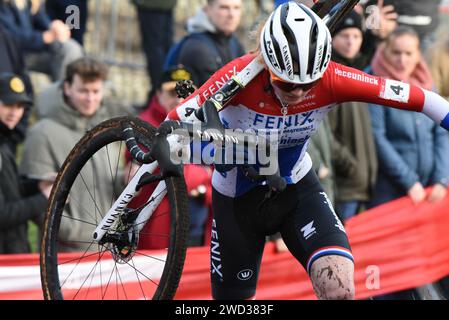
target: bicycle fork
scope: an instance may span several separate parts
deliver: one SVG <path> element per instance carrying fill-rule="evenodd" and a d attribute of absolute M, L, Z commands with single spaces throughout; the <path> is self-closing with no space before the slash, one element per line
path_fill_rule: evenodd
<path fill-rule="evenodd" d="M 127 206 L 135 196 L 137 186 L 142 176 L 146 173 L 152 174 L 158 166 L 157 161 L 147 164 L 142 165 L 115 202 L 101 221 L 95 230 L 92 235 L 94 240 L 100 242 L 106 233 L 114 227 L 118 219 L 123 213 Z M 149 198 L 148 203 L 139 213 L 135 221 L 135 225 L 139 233 L 145 225 L 145 222 L 149 220 L 155 210 L 159 205 L 166 194 L 167 193 L 165 181 L 161 181 Z"/>

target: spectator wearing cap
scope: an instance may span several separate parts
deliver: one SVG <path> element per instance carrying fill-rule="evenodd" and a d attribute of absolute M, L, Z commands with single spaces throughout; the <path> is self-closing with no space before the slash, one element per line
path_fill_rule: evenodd
<path fill-rule="evenodd" d="M 85 57 L 73 62 L 67 67 L 66 78 L 60 86 L 54 88 L 53 95 L 48 95 L 48 106 L 46 117 L 38 121 L 30 129 L 25 142 L 22 161 L 20 167 L 20 172 L 25 176 L 39 179 L 53 172 L 58 172 L 70 152 L 75 145 L 85 134 L 89 130 L 101 122 L 118 115 L 127 115 L 126 111 L 117 110 L 104 103 L 104 84 L 107 78 L 108 72 L 107 66 L 95 59 Z M 81 221 L 90 219 L 88 215 L 84 209 L 92 205 L 91 198 L 83 185 L 75 184 L 71 190 L 70 197 L 78 200 L 69 202 L 67 206 L 73 220 L 65 219 L 61 223 L 59 247 L 61 251 L 75 251 L 87 249 L 88 244 L 73 241 L 81 238 L 88 239 L 92 234 Z M 110 160 L 106 152 L 98 152 L 95 156 L 95 170 L 88 170 L 82 174 L 87 179 L 97 182 L 95 189 L 96 201 L 99 207 L 106 207 L 110 205 L 111 194 L 117 194 L 113 178 L 110 172 Z M 119 153 L 119 146 L 109 145 L 110 151 Z"/>
<path fill-rule="evenodd" d="M 45 12 L 44 7 L 40 0 L 6 0 L 0 2 L 0 23 L 17 41 L 25 57 L 26 64 L 30 70 L 44 73 L 49 75 L 53 81 L 59 80 L 63 78 L 65 67 L 71 62 L 83 56 L 83 51 L 81 46 L 74 40 L 69 38 L 71 33 L 69 28 L 62 20 L 51 20 Z"/>
<path fill-rule="evenodd" d="M 153 90 L 153 94 L 147 107 L 140 115 L 141 118 L 147 121 L 154 126 L 158 127 L 162 121 L 166 118 L 167 114 L 177 106 L 182 100 L 178 96 L 175 90 L 176 84 L 178 81 L 187 80 L 192 80 L 192 74 L 185 68 L 182 65 L 178 65 L 171 68 L 163 73 L 159 85 Z"/>
<path fill-rule="evenodd" d="M 204 244 L 206 239 L 205 231 L 211 203 L 212 192 L 210 180 L 212 171 L 206 166 L 190 164 L 184 166 L 184 175 L 189 195 L 189 211 L 190 215 L 189 246 L 200 246 Z M 180 64 L 164 72 L 161 78 L 161 82 L 155 92 L 154 96 L 151 98 L 149 106 L 138 116 L 156 127 L 164 120 L 169 112 L 182 102 L 182 99 L 178 98 L 175 88 L 178 81 L 187 80 L 192 80 L 192 74 Z M 150 221 L 144 228 L 140 236 L 139 245 L 139 249 L 149 249 L 162 248 L 166 246 L 164 238 L 151 236 L 155 234 L 164 234 L 169 232 L 169 215 L 162 215 L 154 223 Z M 151 186 L 145 186 L 142 191 L 133 201 L 131 205 L 136 207 L 145 203 L 149 195 L 153 190 Z M 167 210 L 168 206 L 167 198 L 162 202 L 154 216 L 158 216 L 161 211 Z M 131 172 L 137 170 L 139 166 L 133 166 Z M 126 158 L 130 159 L 129 153 Z"/>
<path fill-rule="evenodd" d="M 4 28 L 0 23 L 0 73 L 4 73 L 4 72 L 16 74 L 24 81 L 27 94 L 31 97 L 33 96 L 33 92 L 31 80 L 28 74 L 23 55 L 16 41 Z M 16 152 L 17 144 L 25 139 L 26 132 L 28 125 L 28 110 L 26 107 L 25 113 L 21 120 L 15 129 L 14 139 L 10 139 L 9 144 L 14 153 Z"/>
<path fill-rule="evenodd" d="M 38 183 L 34 181 L 26 184 L 20 179 L 14 155 L 9 148 L 8 143 L 12 136 L 14 136 L 14 130 L 21 119 L 26 109 L 31 106 L 31 100 L 26 92 L 24 83 L 19 76 L 9 73 L 2 73 L 0 76 L 0 254 L 9 254 L 30 253 L 30 246 L 28 240 L 28 221 L 32 219 L 40 220 L 43 216 L 47 205 L 47 200 L 50 194 L 52 182 L 42 181 Z"/>
<path fill-rule="evenodd" d="M 355 11 L 353 9 L 342 22 L 335 27 L 333 35 L 333 52 L 332 59 L 335 61 L 360 70 L 364 70 L 370 63 L 369 57 L 365 55 L 361 52 L 361 47 L 363 42 L 364 36 L 363 17 Z"/>
<path fill-rule="evenodd" d="M 373 135 L 371 128 L 370 117 L 367 104 L 358 102 L 346 102 L 329 113 L 329 121 L 334 140 L 332 146 L 334 150 L 333 159 L 336 187 L 336 210 L 344 222 L 361 210 L 370 199 L 375 183 L 377 172 L 377 158 Z M 332 60 L 347 66 L 360 69 L 364 68 L 367 62 L 366 58 L 360 53 L 363 38 L 362 17 L 353 10 L 337 27 L 333 39 L 333 53 Z"/>

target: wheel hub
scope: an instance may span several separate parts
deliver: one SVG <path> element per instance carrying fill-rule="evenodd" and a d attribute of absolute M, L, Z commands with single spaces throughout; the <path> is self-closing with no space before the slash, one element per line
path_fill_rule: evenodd
<path fill-rule="evenodd" d="M 134 223 L 134 219 L 130 218 L 133 214 L 133 210 L 126 210 L 120 217 L 117 223 L 115 230 L 108 232 L 103 238 L 99 244 L 103 245 L 111 252 L 114 259 L 117 263 L 123 264 L 127 264 L 132 258 L 136 252 L 139 240 L 139 233 L 137 228 Z"/>

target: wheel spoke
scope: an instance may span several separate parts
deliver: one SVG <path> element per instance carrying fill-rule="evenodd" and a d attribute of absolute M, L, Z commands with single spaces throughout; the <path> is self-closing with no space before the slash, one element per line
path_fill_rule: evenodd
<path fill-rule="evenodd" d="M 110 284 L 110 282 L 114 273 L 114 271 L 117 267 L 117 263 L 118 262 L 114 261 L 114 266 L 111 271 L 111 274 L 110 275 L 107 283 L 106 286 L 104 293 L 102 296 L 102 300 L 104 300 L 105 297 Z"/>
<path fill-rule="evenodd" d="M 81 171 L 79 176 L 80 176 L 84 184 L 89 195 L 94 203 L 95 206 L 98 211 L 102 217 L 103 219 L 103 215 L 101 215 L 101 211 L 96 202 L 95 199 L 90 191 L 84 178 L 82 172 L 81 174 Z M 95 218 L 94 219 L 95 221 Z"/>
<path fill-rule="evenodd" d="M 161 259 L 150 255 L 145 254 L 139 251 L 136 251 L 136 254 L 139 254 L 145 256 L 154 260 L 161 261 L 159 262 L 164 262 L 165 264 L 166 260 Z"/>
<path fill-rule="evenodd" d="M 60 290 L 64 285 L 65 283 L 68 279 L 75 269 L 79 264 L 81 260 L 82 259 L 78 259 L 78 261 L 70 272 L 69 274 L 60 286 Z M 89 250 L 92 244 L 92 242 L 89 246 L 84 252 L 82 256 L 84 256 Z"/>
<path fill-rule="evenodd" d="M 91 270 L 86 278 L 83 282 L 78 290 L 75 295 L 73 299 L 74 301 L 76 298 L 76 297 L 79 293 L 83 287 L 85 283 L 92 273 L 96 268 L 97 264 L 101 261 L 101 257 L 103 256 L 106 251 L 103 251 L 101 254 L 100 258 L 97 260 L 94 266 Z M 101 262 L 100 264 L 100 270 L 101 268 Z M 101 269 L 100 271 L 100 277 L 101 275 Z"/>

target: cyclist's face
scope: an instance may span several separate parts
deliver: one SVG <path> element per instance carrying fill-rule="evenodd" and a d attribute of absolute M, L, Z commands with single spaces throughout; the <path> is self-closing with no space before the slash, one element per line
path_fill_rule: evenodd
<path fill-rule="evenodd" d="M 273 89 L 277 97 L 284 103 L 291 105 L 295 105 L 301 102 L 306 95 L 317 83 L 317 81 L 309 84 L 303 84 L 305 85 L 289 83 L 282 80 L 271 74 L 270 79 Z"/>
<path fill-rule="evenodd" d="M 212 23 L 218 30 L 228 35 L 236 31 L 240 22 L 241 18 L 241 14 L 242 0 L 216 0 L 209 4 L 205 6 L 205 11 Z"/>
<path fill-rule="evenodd" d="M 21 119 L 24 113 L 24 106 L 20 104 L 6 105 L 4 105 L 0 100 L 0 121 L 7 127 L 11 130 L 14 129 Z"/>
<path fill-rule="evenodd" d="M 103 80 L 99 79 L 92 81 L 88 82 L 84 82 L 82 78 L 78 75 L 76 73 L 71 84 L 66 82 L 64 84 L 64 93 L 69 99 L 73 107 L 80 112 L 82 116 L 89 117 L 95 114 L 101 105 L 103 98 Z"/>

